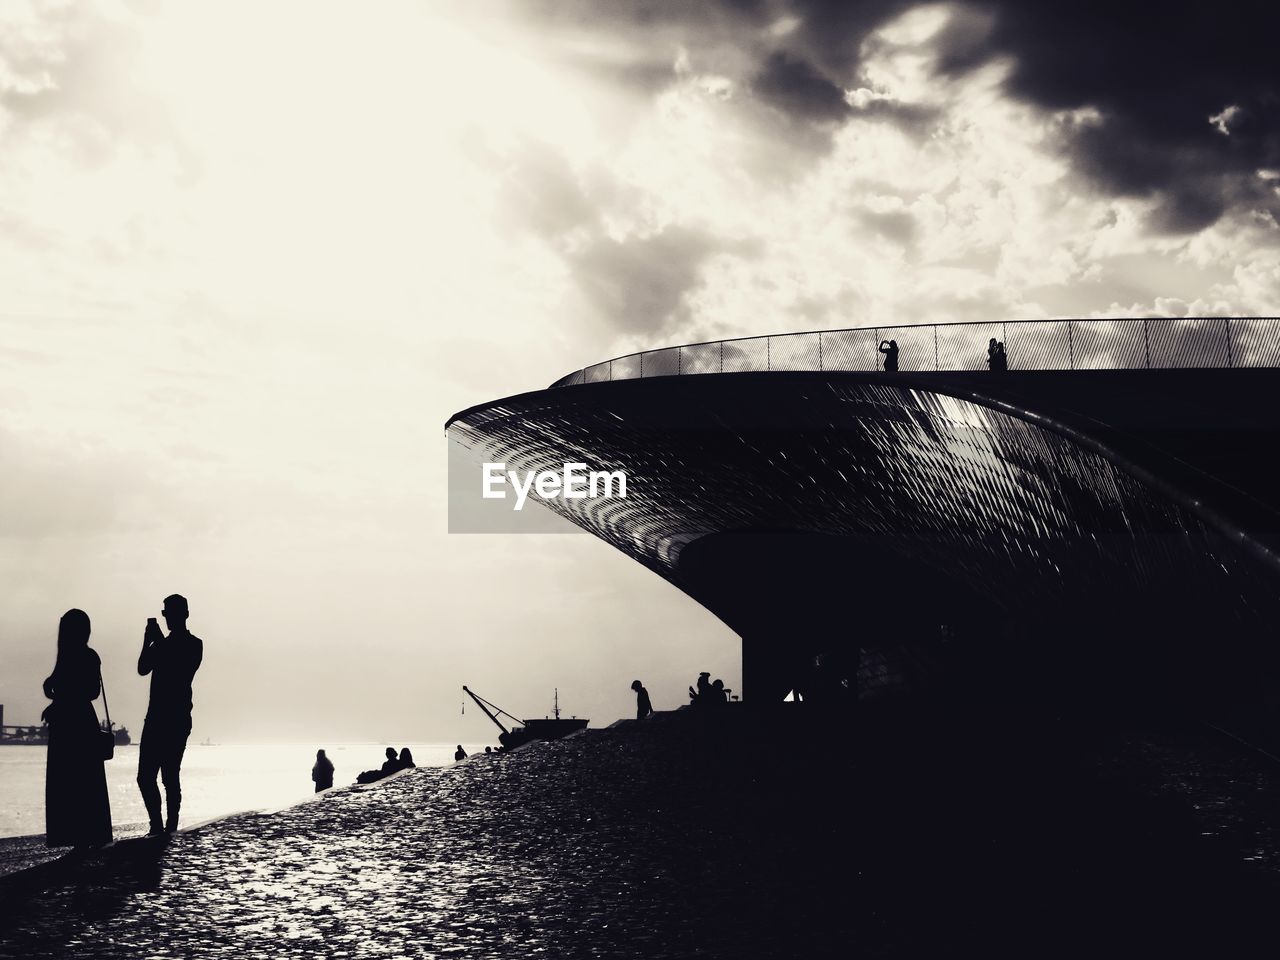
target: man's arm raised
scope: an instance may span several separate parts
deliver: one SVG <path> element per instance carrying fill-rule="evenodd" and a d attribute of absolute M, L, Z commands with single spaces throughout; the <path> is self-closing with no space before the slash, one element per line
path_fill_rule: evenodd
<path fill-rule="evenodd" d="M 144 630 L 143 646 L 138 661 L 137 668 L 139 675 L 145 675 L 151 672 L 154 665 L 152 661 L 153 657 L 154 643 L 148 632 Z"/>

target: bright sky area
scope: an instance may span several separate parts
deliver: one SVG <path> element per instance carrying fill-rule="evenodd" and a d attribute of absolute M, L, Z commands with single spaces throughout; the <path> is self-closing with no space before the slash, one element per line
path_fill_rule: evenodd
<path fill-rule="evenodd" d="M 658 709 L 673 707 L 702 668 L 739 687 L 738 639 L 720 622 L 654 575 L 588 536 L 447 536 L 444 419 L 469 405 L 544 386 L 571 369 L 633 350 L 718 337 L 887 323 L 1038 317 L 1274 312 L 1280 280 L 1275 218 L 1244 201 L 1197 229 L 1159 229 L 1163 193 L 1106 189 L 1080 172 L 1069 137 L 1107 119 L 1088 103 L 1055 110 L 1010 92 L 1017 57 L 995 54 L 963 71 L 942 71 L 939 58 L 962 37 L 980 49 L 996 16 L 970 6 L 908 5 L 858 34 L 848 70 L 823 66 L 834 103 L 777 53 L 804 54 L 804 4 L 755 16 L 640 17 L 625 3 L 598 17 L 583 5 L 309 2 L 6 4 L 0 15 L 0 680 L 7 723 L 36 722 L 60 613 L 74 606 L 89 612 L 116 719 L 140 728 L 147 686 L 133 671 L 144 624 L 171 591 L 186 594 L 207 658 L 196 683 L 195 740 L 474 740 L 488 735 L 487 720 L 460 707 L 464 682 L 518 715 L 543 716 L 557 686 L 565 710 L 603 724 L 632 711 L 631 680 L 644 679 Z M 1234 114 L 1204 115 L 1208 135 L 1230 139 Z M 1277 171 L 1258 168 L 1254 185 L 1269 189 Z"/>

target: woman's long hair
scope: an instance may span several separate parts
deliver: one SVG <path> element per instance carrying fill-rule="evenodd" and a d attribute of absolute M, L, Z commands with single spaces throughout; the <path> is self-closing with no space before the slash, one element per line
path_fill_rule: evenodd
<path fill-rule="evenodd" d="M 57 655 L 53 673 L 56 677 L 77 651 L 87 648 L 91 630 L 90 619 L 85 612 L 77 608 L 73 608 L 64 613 L 59 622 L 57 641 Z"/>

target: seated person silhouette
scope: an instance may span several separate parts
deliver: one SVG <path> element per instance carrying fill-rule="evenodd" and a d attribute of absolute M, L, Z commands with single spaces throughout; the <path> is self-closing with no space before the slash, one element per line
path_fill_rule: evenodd
<path fill-rule="evenodd" d="M 362 784 L 375 782 L 401 769 L 396 751 L 391 746 L 385 749 L 386 759 L 379 770 L 364 771 L 358 775 L 357 782 Z"/>
<path fill-rule="evenodd" d="M 385 751 L 386 759 L 381 768 L 381 772 L 384 777 L 396 772 L 401 769 L 399 759 L 396 750 L 392 747 L 387 747 Z"/>
<path fill-rule="evenodd" d="M 455 762 L 465 759 L 468 755 L 461 745 L 459 743 L 455 752 L 454 758 Z"/>
<path fill-rule="evenodd" d="M 410 750 L 406 747 L 401 749 L 398 760 L 399 769 L 410 769 L 416 767 Z"/>

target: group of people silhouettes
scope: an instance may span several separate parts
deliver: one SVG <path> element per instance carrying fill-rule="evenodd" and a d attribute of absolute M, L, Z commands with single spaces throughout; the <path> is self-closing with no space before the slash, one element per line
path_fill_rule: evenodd
<path fill-rule="evenodd" d="M 375 782 L 402 770 L 416 767 L 410 750 L 406 747 L 401 749 L 398 755 L 394 747 L 386 747 L 385 752 L 386 759 L 380 768 L 361 772 L 356 778 L 356 782 L 362 784 Z"/>
<path fill-rule="evenodd" d="M 398 754 L 393 747 L 386 747 L 385 752 L 386 759 L 380 768 L 361 772 L 355 781 L 362 784 L 375 782 L 402 770 L 416 767 L 411 751 L 406 747 L 401 749 Z M 334 768 L 332 763 L 327 757 L 324 749 L 317 751 L 316 762 L 312 769 L 312 778 L 317 793 L 332 787 L 334 778 Z M 469 755 L 459 743 L 453 756 L 455 761 L 463 760 Z M 485 754 L 493 752 L 491 747 L 485 747 Z"/>
<path fill-rule="evenodd" d="M 402 770 L 416 767 L 411 751 L 406 747 L 401 749 L 398 754 L 393 747 L 386 747 L 385 752 L 386 759 L 380 768 L 361 772 L 356 778 L 356 782 L 362 784 L 373 783 Z M 334 767 L 322 749 L 317 751 L 316 762 L 312 769 L 312 779 L 315 784 L 315 793 L 333 787 Z M 454 756 L 455 761 L 466 759 L 468 755 L 462 745 L 458 743 Z M 484 753 L 489 754 L 494 752 L 491 747 L 486 746 Z"/>
<path fill-rule="evenodd" d="M 89 645 L 91 622 L 84 610 L 70 609 L 60 618 L 54 669 L 43 685 L 44 694 L 51 702 L 41 715 L 49 730 L 46 775 L 46 845 L 96 848 L 112 841 L 112 824 L 104 764 L 113 751 L 114 735 L 100 726 L 92 702 L 105 694 L 99 655 Z M 149 702 L 139 749 L 137 781 L 149 819 L 149 835 L 172 833 L 177 829 L 181 803 L 180 769 L 191 727 L 193 678 L 203 659 L 203 642 L 187 629 L 189 610 L 186 598 L 174 593 L 164 599 L 162 613 L 169 631 L 167 636 L 153 617 L 147 620 L 137 667 L 140 676 L 150 675 Z M 158 776 L 165 786 L 163 818 Z"/>
<path fill-rule="evenodd" d="M 42 688 L 51 702 L 41 715 L 48 729 L 46 781 L 46 845 L 91 849 L 110 843 L 113 837 L 105 765 L 113 750 L 114 735 L 100 725 L 92 702 L 105 695 L 99 654 L 88 645 L 92 626 L 86 612 L 71 608 L 59 620 L 55 666 Z M 140 676 L 150 676 L 149 701 L 139 748 L 137 783 L 149 818 L 149 836 L 173 833 L 178 827 L 182 797 L 180 769 L 192 727 L 193 679 L 203 660 L 203 641 L 188 630 L 189 604 L 183 596 L 173 593 L 163 601 L 162 613 L 168 632 L 161 629 L 156 618 L 147 619 L 137 669 Z M 410 749 L 386 748 L 382 767 L 358 774 L 357 783 L 370 783 L 415 765 Z M 719 679 L 712 682 L 704 671 L 689 692 L 694 706 L 728 703 L 729 691 Z M 334 765 L 321 748 L 310 773 L 317 793 L 334 786 Z M 643 719 L 654 712 L 648 692 L 638 679 L 630 685 L 637 697 L 637 719 Z M 454 761 L 466 759 L 467 753 L 459 743 Z M 163 808 L 157 775 L 164 786 Z"/>
<path fill-rule="evenodd" d="M 1008 359 L 1004 342 L 992 337 L 989 341 L 987 362 L 989 369 L 994 372 L 1008 371 Z M 883 355 L 883 371 L 888 372 L 899 372 L 899 347 L 895 339 L 880 340 L 877 351 Z"/>
<path fill-rule="evenodd" d="M 698 707 L 716 706 L 728 703 L 731 691 L 726 687 L 721 679 L 710 681 L 710 673 L 705 671 L 700 673 L 696 682 L 696 690 L 693 685 L 688 688 L 691 705 Z"/>
<path fill-rule="evenodd" d="M 730 701 L 731 690 L 725 686 L 722 679 L 710 680 L 710 672 L 704 671 L 699 674 L 696 685 L 688 688 L 691 705 L 701 708 L 726 704 Z M 636 720 L 642 720 L 654 713 L 649 693 L 640 680 L 634 680 L 630 687 L 636 694 Z"/>

